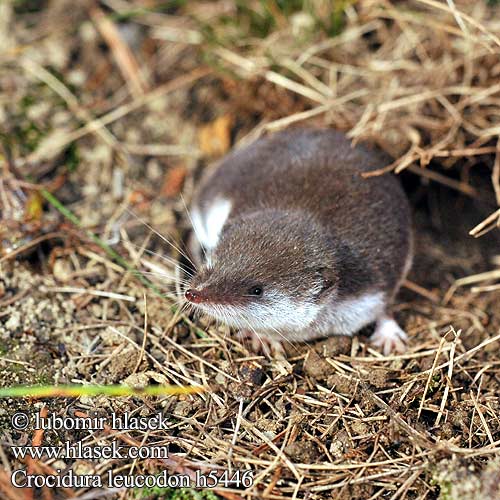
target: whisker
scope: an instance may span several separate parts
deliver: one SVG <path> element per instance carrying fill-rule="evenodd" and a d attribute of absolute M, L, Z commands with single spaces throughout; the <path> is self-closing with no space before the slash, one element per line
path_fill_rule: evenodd
<path fill-rule="evenodd" d="M 165 297 L 170 299 L 171 301 L 172 299 L 173 305 L 174 305 L 180 308 L 184 303 L 184 301 L 183 301 L 174 295 L 172 294 L 166 294 Z"/>
<path fill-rule="evenodd" d="M 200 247 L 202 251 L 205 261 L 208 261 L 208 256 L 206 251 L 197 232 L 190 213 L 182 193 L 180 193 L 180 197 L 189 220 L 191 224 L 192 230 L 193 228 L 193 233 L 198 241 Z"/>
<path fill-rule="evenodd" d="M 180 262 L 175 259 L 147 249 L 144 251 L 150 255 L 158 257 L 175 268 L 181 268 L 183 272 L 191 277 L 194 275 L 189 269 L 183 266 Z"/>
<path fill-rule="evenodd" d="M 163 260 L 168 263 L 181 268 L 183 272 L 192 277 L 194 273 L 192 273 L 177 260 L 163 254 L 144 248 L 141 246 L 129 241 L 127 243 L 149 254 L 157 257 Z"/>
<path fill-rule="evenodd" d="M 128 207 L 124 209 L 133 216 L 166 243 L 169 245 L 181 255 L 185 258 L 196 268 L 195 264 L 192 261 L 189 256 L 167 238 L 155 229 L 149 224 L 141 218 L 130 209 Z"/>
<path fill-rule="evenodd" d="M 271 357 L 271 353 L 269 348 L 262 339 L 261 337 L 250 323 L 246 318 L 243 318 L 246 322 L 251 331 L 255 334 L 262 346 L 263 351 L 266 356 L 270 358 Z"/>
<path fill-rule="evenodd" d="M 189 280 L 178 278 L 174 275 L 170 275 L 162 272 L 146 271 L 142 271 L 141 269 L 141 274 L 159 277 L 166 278 L 170 280 L 175 283 L 181 283 L 187 285 L 189 285 Z"/>
<path fill-rule="evenodd" d="M 297 349 L 290 340 L 285 337 L 282 333 L 275 328 L 271 326 L 267 326 L 276 333 L 291 347 L 296 351 L 298 351 Z"/>
<path fill-rule="evenodd" d="M 182 291 L 181 288 L 181 283 L 185 289 L 186 287 L 187 289 L 188 284 L 189 283 L 182 279 L 182 281 L 181 282 L 180 272 L 180 268 L 176 266 L 175 271 L 175 272 L 177 280 L 176 282 L 175 280 L 176 292 L 180 297 Z"/>

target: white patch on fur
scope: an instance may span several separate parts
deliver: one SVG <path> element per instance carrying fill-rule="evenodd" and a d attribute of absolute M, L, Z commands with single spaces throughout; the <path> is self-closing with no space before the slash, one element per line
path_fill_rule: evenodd
<path fill-rule="evenodd" d="M 268 291 L 266 297 L 261 300 L 257 300 L 245 306 L 210 304 L 195 304 L 196 308 L 212 317 L 229 326 L 242 330 L 251 329 L 261 335 L 298 341 L 307 341 L 321 336 L 338 335 L 353 335 L 365 326 L 375 321 L 383 316 L 386 305 L 384 292 L 367 293 L 359 297 L 339 301 L 335 299 L 322 304 L 318 304 L 308 301 L 299 301 L 277 291 Z"/>
<path fill-rule="evenodd" d="M 196 238 L 198 244 L 202 245 L 208 239 L 199 208 L 194 206 L 191 210 L 191 221 Z"/>
<path fill-rule="evenodd" d="M 383 292 L 377 292 L 373 293 L 367 293 L 356 298 L 345 299 L 341 301 L 332 300 L 334 302 L 325 306 L 324 316 L 322 315 L 319 321 L 319 326 L 323 334 L 353 335 L 365 326 L 375 321 L 383 312 L 386 305 L 385 296 Z"/>
<path fill-rule="evenodd" d="M 229 200 L 219 198 L 210 205 L 207 210 L 201 212 L 199 207 L 194 207 L 191 214 L 193 229 L 201 245 L 208 250 L 213 250 L 217 244 L 223 227 L 229 216 L 232 206 Z"/>
<path fill-rule="evenodd" d="M 394 319 L 384 315 L 377 321 L 377 326 L 375 331 L 370 340 L 373 345 L 382 349 L 384 355 L 388 355 L 393 352 L 400 353 L 404 353 L 406 350 L 407 335 L 399 326 Z"/>
<path fill-rule="evenodd" d="M 313 323 L 321 309 L 319 305 L 310 302 L 293 300 L 284 294 L 276 291 L 268 292 L 265 298 L 256 300 L 246 306 L 223 304 L 225 305 L 211 304 L 196 304 L 195 307 L 212 317 L 231 327 L 254 330 L 265 335 L 284 335 L 303 330 Z"/>
<path fill-rule="evenodd" d="M 317 317 L 321 309 L 321 306 L 309 301 L 301 301 L 295 300 L 285 294 L 275 291 L 267 293 L 266 302 L 261 303 L 257 302 L 251 305 L 249 310 L 251 321 L 257 324 L 259 329 L 264 331 L 268 330 L 299 331 L 308 327 Z"/>

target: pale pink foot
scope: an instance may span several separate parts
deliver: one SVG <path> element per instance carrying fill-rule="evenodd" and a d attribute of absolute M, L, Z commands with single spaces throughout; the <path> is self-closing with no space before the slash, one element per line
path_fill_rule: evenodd
<path fill-rule="evenodd" d="M 407 349 L 407 335 L 399 326 L 396 321 L 388 316 L 382 316 L 377 322 L 375 331 L 369 341 L 375 346 L 381 349 L 384 355 L 388 355 L 392 353 L 404 353 Z"/>
<path fill-rule="evenodd" d="M 270 358 L 272 354 L 279 355 L 284 355 L 285 351 L 281 342 L 262 334 L 257 334 L 250 330 L 241 330 L 236 333 L 237 338 L 244 343 L 250 341 L 251 350 L 256 353 L 261 353 Z"/>

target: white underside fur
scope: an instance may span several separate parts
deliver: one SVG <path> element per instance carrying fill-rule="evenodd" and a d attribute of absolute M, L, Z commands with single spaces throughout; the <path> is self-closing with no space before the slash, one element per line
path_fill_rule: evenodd
<path fill-rule="evenodd" d="M 334 298 L 322 304 L 304 303 L 291 299 L 280 293 L 274 292 L 270 304 L 255 304 L 244 309 L 233 306 L 216 307 L 200 304 L 198 308 L 226 324 L 237 328 L 254 330 L 260 334 L 278 339 L 284 336 L 291 341 L 306 341 L 323 336 L 336 335 L 353 335 L 365 326 L 375 321 L 384 314 L 386 304 L 383 292 L 367 293 L 357 298 L 347 299 L 340 301 Z"/>
<path fill-rule="evenodd" d="M 352 335 L 371 323 L 376 322 L 376 329 L 370 340 L 373 345 L 382 350 L 385 355 L 405 352 L 407 336 L 394 319 L 388 316 L 385 311 L 387 306 L 383 292 L 365 294 L 360 297 L 338 302 L 333 300 L 321 305 L 311 304 L 302 304 L 284 297 L 276 297 L 276 303 L 265 306 L 256 304 L 244 309 L 232 306 L 216 306 L 198 305 L 199 309 L 227 325 L 254 333 L 260 342 L 263 337 L 275 342 L 291 341 L 306 342 L 321 337 L 327 337 L 333 335 Z"/>
<path fill-rule="evenodd" d="M 261 334 L 272 337 L 292 336 L 295 332 L 299 332 L 307 328 L 312 329 L 315 321 L 322 309 L 320 305 L 308 302 L 301 302 L 294 300 L 279 292 L 269 290 L 266 295 L 266 302 L 252 304 L 245 307 L 233 305 L 215 305 L 201 304 L 195 305 L 198 309 L 228 325 L 236 328 L 253 330 Z"/>
<path fill-rule="evenodd" d="M 341 301 L 333 299 L 331 304 L 325 305 L 324 320 L 328 330 L 333 333 L 341 335 L 352 335 L 365 326 L 376 320 L 383 312 L 386 306 L 385 295 L 383 292 L 370 292 L 355 298 L 345 299 Z M 320 317 L 318 321 L 323 320 Z"/>

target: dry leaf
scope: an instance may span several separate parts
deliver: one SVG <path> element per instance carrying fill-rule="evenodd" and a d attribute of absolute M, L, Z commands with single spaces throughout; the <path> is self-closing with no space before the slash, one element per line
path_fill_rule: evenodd
<path fill-rule="evenodd" d="M 202 152 L 205 156 L 212 157 L 218 157 L 223 155 L 229 150 L 231 143 L 230 133 L 233 120 L 230 115 L 225 115 L 218 118 L 212 122 L 202 127 L 199 133 L 199 145 Z"/>
<path fill-rule="evenodd" d="M 43 199 L 38 191 L 32 191 L 26 203 L 25 210 L 25 221 L 38 221 L 42 218 L 43 208 Z"/>
<path fill-rule="evenodd" d="M 186 176 L 186 169 L 185 165 L 179 165 L 170 169 L 165 176 L 161 192 L 162 195 L 171 198 L 177 196 L 180 192 Z"/>

